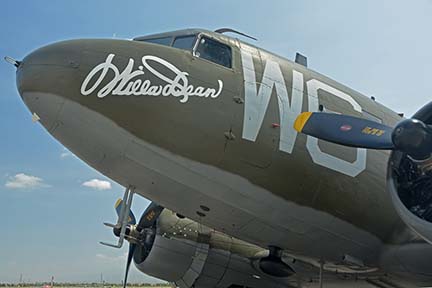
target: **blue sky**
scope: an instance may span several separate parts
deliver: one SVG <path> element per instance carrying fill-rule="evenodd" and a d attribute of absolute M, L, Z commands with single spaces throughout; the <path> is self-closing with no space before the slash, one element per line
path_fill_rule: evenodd
<path fill-rule="evenodd" d="M 0 56 L 8 55 L 20 59 L 33 50 L 48 43 L 71 38 L 130 38 L 140 35 L 183 28 L 196 27 L 211 29 L 229 27 L 251 34 L 259 39 L 257 45 L 292 59 L 297 50 L 308 56 L 310 67 L 367 95 L 374 95 L 378 101 L 397 111 L 410 115 L 430 100 L 431 90 L 432 43 L 430 31 L 432 24 L 432 1 L 376 1 L 372 0 L 352 1 L 286 1 L 235 1 L 229 0 L 207 1 L 106 1 L 57 1 L 3 0 L 0 22 Z M 25 281 L 48 281 L 52 274 L 59 281 L 99 281 L 102 272 L 105 280 L 120 282 L 124 268 L 124 250 L 119 251 L 98 245 L 99 240 L 114 240 L 111 231 L 102 225 L 102 221 L 115 221 L 114 202 L 123 193 L 123 188 L 103 176 L 69 153 L 38 124 L 32 123 L 30 113 L 20 99 L 15 86 L 15 75 L 13 67 L 3 62 L 0 66 L 0 182 L 0 217 L 2 224 L 0 236 L 0 282 L 18 282 L 21 272 Z M 93 179 L 110 182 L 111 188 L 102 191 L 82 184 Z M 140 214 L 149 202 L 135 198 L 134 209 L 136 214 Z M 148 281 L 149 279 L 132 268 L 130 281 Z"/>

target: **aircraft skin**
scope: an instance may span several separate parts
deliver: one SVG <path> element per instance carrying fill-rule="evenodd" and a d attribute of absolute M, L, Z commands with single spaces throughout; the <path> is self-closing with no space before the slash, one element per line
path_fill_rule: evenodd
<path fill-rule="evenodd" d="M 326 275 L 336 275 L 336 271 L 354 275 L 388 275 L 401 278 L 413 285 L 432 284 L 432 268 L 427 264 L 431 253 L 430 245 L 407 226 L 397 214 L 386 188 L 387 163 L 390 153 L 386 151 L 356 149 L 316 140 L 295 132 L 293 122 L 300 112 L 323 110 L 366 118 L 372 117 L 391 127 L 402 119 L 399 115 L 377 102 L 306 67 L 226 35 L 200 29 L 190 29 L 161 34 L 157 37 L 176 35 L 198 35 L 230 46 L 232 50 L 232 69 L 204 59 L 192 51 L 146 42 L 146 37 L 137 40 L 87 39 L 59 42 L 39 49 L 25 57 L 17 70 L 17 87 L 25 103 L 51 135 L 92 167 L 124 186 L 133 185 L 140 195 L 208 227 L 263 248 L 271 246 L 281 247 L 285 255 L 318 268 L 322 260 Z M 309 277 L 316 279 L 319 271 L 315 268 Z"/>

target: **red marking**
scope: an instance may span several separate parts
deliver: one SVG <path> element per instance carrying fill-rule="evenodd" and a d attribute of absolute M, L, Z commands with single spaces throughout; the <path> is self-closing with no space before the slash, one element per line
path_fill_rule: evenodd
<path fill-rule="evenodd" d="M 340 129 L 341 131 L 346 132 L 351 130 L 352 128 L 352 126 L 347 124 L 343 125 L 340 127 Z"/>
<path fill-rule="evenodd" d="M 280 124 L 276 123 L 272 123 L 272 127 L 275 128 L 279 128 L 280 126 Z"/>

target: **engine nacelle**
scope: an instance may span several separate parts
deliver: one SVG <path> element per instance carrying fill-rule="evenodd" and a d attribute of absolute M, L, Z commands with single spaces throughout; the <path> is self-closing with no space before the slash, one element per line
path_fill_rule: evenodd
<path fill-rule="evenodd" d="M 262 258 L 257 255 L 265 255 L 268 251 L 259 247 L 231 237 L 199 224 L 191 220 L 181 217 L 168 210 L 164 210 L 157 221 L 157 232 L 150 249 L 146 250 L 143 246 L 138 247 L 134 255 L 134 261 L 137 268 L 148 275 L 174 283 L 180 288 L 193 287 L 197 288 L 212 287 L 228 288 L 241 287 L 259 288 L 264 287 L 288 287 L 288 278 L 277 278 L 266 274 L 258 268 L 257 262 Z"/>
<path fill-rule="evenodd" d="M 387 183 L 393 204 L 402 220 L 414 231 L 428 242 L 432 244 L 432 158 L 421 161 L 417 161 L 408 156 L 404 153 L 395 150 L 390 157 L 388 168 Z"/>

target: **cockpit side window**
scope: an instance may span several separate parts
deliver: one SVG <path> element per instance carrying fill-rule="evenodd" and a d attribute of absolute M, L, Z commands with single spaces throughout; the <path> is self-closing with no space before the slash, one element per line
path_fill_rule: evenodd
<path fill-rule="evenodd" d="M 196 40 L 196 35 L 191 35 L 187 36 L 180 36 L 175 38 L 173 45 L 174 48 L 177 48 L 192 51 L 193 48 Z"/>
<path fill-rule="evenodd" d="M 205 59 L 228 68 L 232 68 L 232 51 L 230 46 L 224 44 L 210 38 L 203 36 L 200 40 L 197 47 L 195 52 L 195 56 Z"/>
<path fill-rule="evenodd" d="M 142 41 L 156 44 L 168 46 L 171 46 L 172 41 L 172 37 L 170 36 L 168 37 L 162 37 L 158 38 L 144 39 L 140 41 Z"/>

